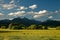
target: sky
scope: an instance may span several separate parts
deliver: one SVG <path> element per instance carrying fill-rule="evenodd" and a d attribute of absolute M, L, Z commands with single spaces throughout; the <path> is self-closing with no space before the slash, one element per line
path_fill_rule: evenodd
<path fill-rule="evenodd" d="M 10 19 L 11 20 L 18 17 L 24 18 L 25 17 L 29 19 L 39 20 L 40 21 L 44 21 L 50 19 L 55 20 L 59 20 L 60 22 L 60 0 L 0 0 L 0 20 L 6 19 Z"/>

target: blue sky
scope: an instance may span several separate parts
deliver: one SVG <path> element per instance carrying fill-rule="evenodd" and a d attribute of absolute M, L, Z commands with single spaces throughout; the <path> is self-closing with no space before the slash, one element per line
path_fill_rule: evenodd
<path fill-rule="evenodd" d="M 41 20 L 42 21 L 49 19 L 58 20 L 60 20 L 60 0 L 0 0 L 0 20 L 5 19 L 10 19 L 10 20 L 17 17 L 23 17 L 21 18 L 25 17 L 29 19 Z"/>

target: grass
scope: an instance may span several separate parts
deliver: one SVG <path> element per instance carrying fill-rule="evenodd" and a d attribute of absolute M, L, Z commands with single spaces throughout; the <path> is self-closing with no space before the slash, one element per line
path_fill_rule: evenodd
<path fill-rule="evenodd" d="M 2 30 L 0 30 L 0 40 L 60 40 L 60 30 L 13 30 L 5 29 L 7 30 L 4 29 Z"/>

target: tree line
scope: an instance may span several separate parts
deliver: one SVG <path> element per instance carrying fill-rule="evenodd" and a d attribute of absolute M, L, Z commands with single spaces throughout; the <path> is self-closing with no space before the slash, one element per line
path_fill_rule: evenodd
<path fill-rule="evenodd" d="M 43 22 L 35 20 L 31 20 L 26 18 L 15 18 L 12 20 L 7 20 L 9 19 L 1 20 L 0 21 L 0 28 L 3 29 L 17 29 L 15 30 L 25 29 L 30 30 L 28 29 L 35 30 L 36 29 L 41 30 L 46 29 L 47 30 L 49 28 L 53 28 L 60 29 L 60 21 L 52 20 L 47 20 Z"/>

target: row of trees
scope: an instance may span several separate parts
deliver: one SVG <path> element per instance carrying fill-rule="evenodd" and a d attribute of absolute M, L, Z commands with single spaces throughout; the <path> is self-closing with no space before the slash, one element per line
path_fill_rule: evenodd
<path fill-rule="evenodd" d="M 43 22 L 31 19 L 23 18 L 21 18 L 17 17 L 19 18 L 15 18 L 12 20 L 7 20 L 9 19 L 4 20 L 0 20 L 0 28 L 5 29 L 46 29 L 53 28 L 60 29 L 60 21 L 53 20 L 49 20 L 43 21 Z"/>
<path fill-rule="evenodd" d="M 25 29 L 29 30 L 29 29 L 33 30 L 37 29 L 42 30 L 43 29 L 47 29 L 51 26 L 49 26 L 37 25 L 33 24 L 29 26 L 25 26 L 24 24 L 12 23 L 10 23 L 7 28 L 7 26 L 1 26 L 2 29 L 17 29 L 15 30 Z M 59 27 L 57 27 L 55 28 L 60 29 L 60 25 Z"/>
<path fill-rule="evenodd" d="M 11 23 L 7 26 L 1 26 L 0 28 L 4 29 L 49 29 L 46 27 L 41 25 L 37 25 L 33 24 L 29 26 L 26 26 L 23 24 Z M 44 28 L 44 27 L 45 27 L 46 28 Z"/>

